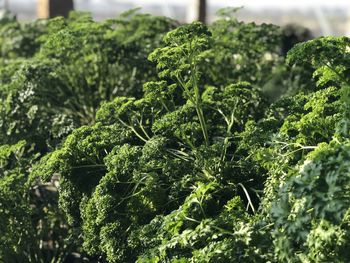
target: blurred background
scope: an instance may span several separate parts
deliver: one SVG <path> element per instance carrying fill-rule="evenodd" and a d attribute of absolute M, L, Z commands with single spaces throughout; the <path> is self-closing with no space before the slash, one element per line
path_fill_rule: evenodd
<path fill-rule="evenodd" d="M 237 12 L 237 16 L 239 20 L 248 21 L 254 21 L 258 23 L 273 23 L 278 25 L 297 24 L 309 28 L 314 36 L 327 35 L 350 35 L 350 0 L 295 0 L 291 1 L 269 0 L 161 0 L 50 0 L 0 0 L 0 8 L 9 10 L 17 15 L 18 19 L 24 21 L 32 20 L 38 17 L 44 18 L 54 16 L 58 13 L 63 15 L 66 8 L 70 9 L 74 7 L 75 10 L 91 12 L 96 20 L 100 20 L 117 16 L 120 13 L 133 8 L 141 8 L 142 12 L 171 17 L 182 22 L 189 22 L 196 19 L 203 20 L 209 23 L 215 19 L 217 10 L 226 7 L 244 7 Z"/>

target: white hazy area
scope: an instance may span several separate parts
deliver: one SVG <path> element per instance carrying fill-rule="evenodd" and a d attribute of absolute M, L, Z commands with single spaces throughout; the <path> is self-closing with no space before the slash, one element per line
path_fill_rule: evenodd
<path fill-rule="evenodd" d="M 244 7 L 237 12 L 237 18 L 243 21 L 261 23 L 273 23 L 282 26 L 288 24 L 298 24 L 310 28 L 315 36 L 322 35 L 346 35 L 350 36 L 350 0 L 244 0 L 207 0 L 208 6 L 208 21 L 211 22 L 217 18 L 216 11 L 221 8 L 228 7 Z M 74 0 L 75 9 L 79 11 L 86 11 L 91 12 L 96 20 L 102 20 L 108 18 L 112 18 L 125 11 L 134 8 L 140 7 L 142 12 L 157 15 L 164 15 L 178 20 L 182 22 L 189 22 L 191 19 L 191 4 L 192 0 Z M 31 20 L 36 18 L 36 0 L 0 0 L 0 7 L 6 5 L 9 10 L 16 14 L 20 20 Z"/>
<path fill-rule="evenodd" d="M 272 7 L 277 7 L 282 9 L 299 8 L 306 8 L 318 6 L 334 8 L 336 6 L 348 8 L 350 4 L 348 0 L 331 0 L 333 1 L 325 0 L 295 0 L 291 1 L 277 0 L 216 0 L 214 1 L 208 1 L 209 4 L 213 4 L 225 6 L 243 6 L 255 9 L 258 9 Z M 187 4 L 190 0 L 166 0 L 162 1 L 158 0 L 107 0 L 104 2 L 121 2 L 128 3 L 132 2 L 141 5 L 146 4 Z M 104 0 L 84 0 L 87 2 L 101 3 Z"/>

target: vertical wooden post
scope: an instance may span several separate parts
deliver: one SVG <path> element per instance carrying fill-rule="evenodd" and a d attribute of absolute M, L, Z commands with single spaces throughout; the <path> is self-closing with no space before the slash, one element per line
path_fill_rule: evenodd
<path fill-rule="evenodd" d="M 38 18 L 50 18 L 58 16 L 62 16 L 67 17 L 70 11 L 73 10 L 74 6 L 73 4 L 73 0 L 37 0 L 37 14 Z"/>
<path fill-rule="evenodd" d="M 198 13 L 198 21 L 203 22 L 201 23 L 206 23 L 207 9 L 207 5 L 206 0 L 199 0 Z"/>
<path fill-rule="evenodd" d="M 188 22 L 197 21 L 199 21 L 203 23 L 206 23 L 207 11 L 207 1 L 205 0 L 191 0 L 188 7 L 187 14 L 187 18 Z"/>

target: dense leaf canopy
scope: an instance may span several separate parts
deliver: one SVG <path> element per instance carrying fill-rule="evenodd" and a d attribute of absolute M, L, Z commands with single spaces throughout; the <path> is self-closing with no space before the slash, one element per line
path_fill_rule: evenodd
<path fill-rule="evenodd" d="M 66 19 L 61 17 L 22 24 L 7 12 L 0 19 L 0 130 L 0 262 L 72 262 L 74 257 L 90 262 L 347 262 L 349 255 L 349 240 L 350 150 L 349 133 L 350 99 L 349 60 L 350 40 L 345 37 L 324 37 L 297 44 L 284 58 L 285 38 L 284 31 L 273 25 L 238 22 L 227 8 L 219 13 L 219 19 L 209 26 L 196 22 L 182 25 L 168 18 L 139 14 L 135 9 L 111 20 L 96 22 L 87 13 L 73 13 Z"/>

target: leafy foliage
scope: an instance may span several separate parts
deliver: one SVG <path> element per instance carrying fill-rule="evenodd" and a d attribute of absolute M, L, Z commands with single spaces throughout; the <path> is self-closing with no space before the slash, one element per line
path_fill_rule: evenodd
<path fill-rule="evenodd" d="M 272 210 L 272 216 L 275 220 L 275 225 L 274 240 L 276 248 L 276 254 L 279 260 L 286 261 L 301 262 L 305 261 L 312 262 L 345 262 L 349 256 L 348 238 L 349 234 L 348 223 L 348 193 L 349 195 L 347 179 L 349 174 L 348 165 L 349 144 L 346 142 L 340 145 L 337 141 L 333 141 L 328 144 L 322 144 L 316 150 L 311 153 L 299 170 L 295 170 L 295 175 L 281 188 Z"/>
<path fill-rule="evenodd" d="M 31 23 L 23 24 L 19 23 L 16 19 L 10 12 L 4 11 L 0 19 L 0 38 L 1 56 L 0 63 L 1 65 L 6 64 L 8 59 L 24 58 L 28 58 L 33 56 L 37 52 L 40 47 L 40 38 L 46 31 L 46 20 L 39 20 Z"/>
<path fill-rule="evenodd" d="M 245 122 L 259 118 L 259 110 L 265 105 L 262 93 L 246 82 L 229 85 L 224 88 L 200 85 L 201 75 L 198 65 L 212 42 L 211 34 L 203 24 L 194 23 L 177 28 L 165 36 L 165 46 L 154 51 L 149 58 L 157 62 L 160 77 L 166 79 L 158 82 L 149 82 L 144 85 L 145 96 L 139 100 L 120 97 L 109 103 L 104 104 L 97 113 L 96 124 L 90 127 L 81 127 L 69 136 L 61 149 L 50 154 L 34 169 L 34 174 L 49 176 L 59 170 L 61 178 L 61 189 L 60 202 L 70 221 L 83 232 L 84 240 L 83 246 L 91 255 L 100 254 L 112 262 L 134 262 L 140 253 L 146 253 L 139 260 L 145 257 L 158 258 L 162 261 L 205 256 L 199 251 L 205 250 L 204 240 L 195 246 L 181 244 L 190 235 L 219 236 L 213 240 L 212 246 L 226 246 L 220 242 L 238 242 L 244 247 L 249 239 L 246 235 L 235 232 L 246 231 L 228 224 L 226 209 L 239 210 L 231 219 L 244 223 L 249 217 L 242 206 L 248 199 L 250 209 L 255 210 L 247 190 L 254 186 L 259 187 L 262 179 L 234 154 L 237 143 L 233 139 L 234 133 L 243 130 Z M 159 254 L 150 244 L 157 247 L 161 236 L 165 250 L 176 248 L 176 252 L 166 252 Z M 244 167 L 233 169 L 239 162 Z M 213 251 L 213 257 L 222 257 Z M 155 232 L 159 224 L 163 226 Z M 237 258 L 249 256 L 238 255 Z M 140 232 L 144 238 L 140 240 Z"/>
<path fill-rule="evenodd" d="M 99 23 L 93 21 L 89 15 L 72 15 L 70 19 L 56 18 L 46 22 L 46 31 L 39 36 L 33 36 L 33 42 L 43 43 L 38 53 L 35 47 L 30 49 L 35 56 L 26 60 L 11 60 L 3 69 L 4 77 L 0 92 L 0 107 L 2 135 L 0 142 L 5 143 L 12 143 L 22 139 L 35 144 L 39 151 L 45 152 L 53 148 L 74 129 L 83 124 L 89 124 L 94 122 L 96 110 L 102 101 L 111 99 L 118 95 L 137 95 L 141 92 L 136 88 L 140 83 L 155 77 L 156 73 L 151 64 L 146 60 L 149 50 L 159 46 L 161 35 L 176 25 L 174 21 L 164 18 L 137 14 L 130 12 L 117 19 Z M 2 46 L 6 49 L 7 45 L 5 41 Z M 22 33 L 15 30 L 16 33 L 23 35 Z"/>
<path fill-rule="evenodd" d="M 0 64 L 0 69 L 2 77 L 0 85 L 0 144 L 8 161 L 12 166 L 4 164 L 2 173 L 6 174 L 1 179 L 1 230 L 2 235 L 0 251 L 0 261 L 11 262 L 47 262 L 53 260 L 64 261 L 71 257 L 70 253 L 77 250 L 81 244 L 78 233 L 73 233 L 61 211 L 58 207 L 56 185 L 40 183 L 40 178 L 29 175 L 33 164 L 42 155 L 56 148 L 67 135 L 83 124 L 90 124 L 94 122 L 95 112 L 102 101 L 124 94 L 134 94 L 140 97 L 139 83 L 155 78 L 156 72 L 152 64 L 147 59 L 149 51 L 160 45 L 162 35 L 170 29 L 176 26 L 176 22 L 166 18 L 149 16 L 130 12 L 114 20 L 98 23 L 93 21 L 89 15 L 74 14 L 68 19 L 58 18 L 47 21 L 43 20 L 21 25 L 14 17 L 7 13 L 1 18 L 0 27 L 1 33 L 0 44 L 3 55 Z M 18 146 L 21 150 L 18 158 L 12 156 L 18 141 L 25 140 L 27 144 Z"/>
<path fill-rule="evenodd" d="M 65 260 L 74 249 L 76 247 L 68 239 L 71 232 L 65 224 L 64 216 L 58 208 L 57 201 L 57 192 L 51 184 L 43 185 L 28 181 L 28 169 L 37 157 L 35 154 L 32 159 L 25 158 L 26 152 L 26 141 L 21 141 L 12 145 L 4 145 L 0 146 L 0 227 L 1 234 L 0 241 L 0 260 L 3 262 L 47 262 L 53 260 Z"/>
<path fill-rule="evenodd" d="M 212 48 L 207 52 L 206 57 L 208 63 L 203 65 L 203 67 L 208 67 L 207 72 L 211 79 L 205 81 L 210 81 L 210 84 L 220 86 L 228 82 L 233 83 L 239 81 L 245 81 L 262 86 L 274 75 L 281 62 L 279 54 L 280 50 L 281 36 L 281 31 L 277 26 L 269 24 L 256 25 L 255 23 L 246 23 L 240 22 L 233 16 L 237 10 L 228 8 L 219 11 L 220 18 L 210 26 L 214 41 Z"/>
<path fill-rule="evenodd" d="M 283 33 L 277 26 L 237 22 L 228 9 L 221 12 L 219 20 L 208 26 L 196 22 L 180 26 L 168 18 L 137 14 L 135 10 L 125 13 L 118 18 L 100 22 L 94 22 L 89 14 L 72 13 L 68 19 L 60 18 L 20 25 L 9 13 L 0 19 L 0 47 L 4 55 L 0 62 L 0 129 L 0 261 L 8 262 L 68 262 L 72 252 L 94 262 L 346 262 L 349 257 L 349 118 L 350 114 L 349 39 L 344 37 L 325 37 L 298 44 L 288 54 L 285 64 L 281 49 Z M 52 183 L 53 178 L 59 178 L 58 190 Z"/>
<path fill-rule="evenodd" d="M 255 142 L 255 153 L 251 153 L 255 160 L 263 165 L 269 176 L 265 188 L 262 210 L 266 215 L 266 221 L 271 223 L 273 243 L 274 250 L 271 258 L 278 262 L 282 261 L 293 262 L 345 262 L 348 255 L 346 244 L 347 231 L 345 218 L 347 209 L 346 204 L 342 200 L 347 193 L 345 180 L 347 176 L 346 164 L 348 139 L 347 125 L 348 121 L 348 82 L 340 69 L 347 63 L 346 38 L 321 38 L 297 45 L 290 53 L 288 58 L 290 62 L 310 63 L 315 71 L 314 75 L 317 81 L 317 91 L 312 92 L 281 100 L 279 107 L 283 106 L 283 111 L 274 108 L 274 114 L 262 121 L 257 127 L 252 126 L 247 134 L 250 142 Z M 258 140 L 262 137 L 269 140 L 269 144 L 263 144 Z M 278 124 L 278 129 L 271 130 L 270 123 Z M 262 135 L 254 136 L 253 131 L 257 131 Z M 275 112 L 284 112 L 279 117 Z M 267 137 L 266 130 L 270 131 Z"/>

